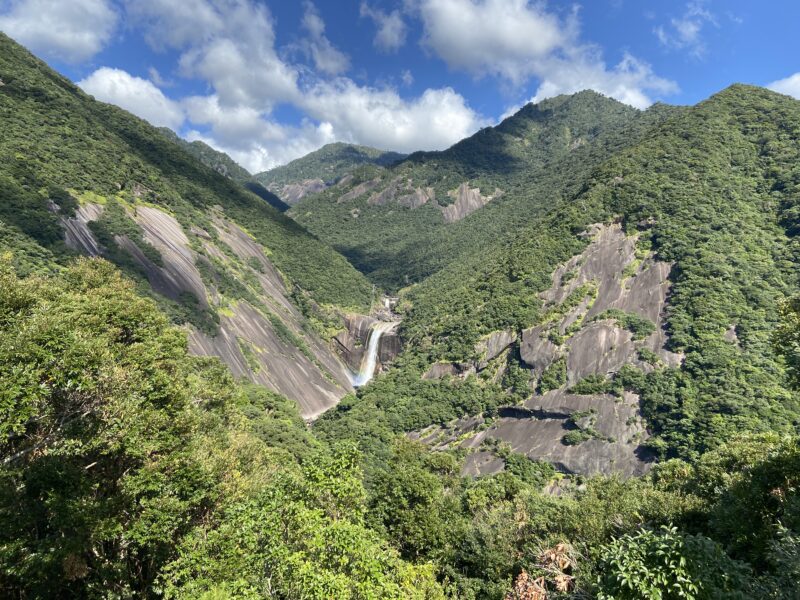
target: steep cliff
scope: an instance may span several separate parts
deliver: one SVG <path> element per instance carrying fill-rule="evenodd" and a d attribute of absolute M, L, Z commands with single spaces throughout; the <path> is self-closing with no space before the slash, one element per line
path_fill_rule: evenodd
<path fill-rule="evenodd" d="M 198 354 L 219 356 L 237 377 L 246 377 L 296 401 L 304 417 L 315 417 L 351 390 L 347 369 L 320 334 L 343 325 L 334 320 L 339 312 L 366 311 L 371 286 L 342 257 L 233 180 L 242 178 L 210 148 L 193 145 L 189 155 L 182 144 L 120 109 L 96 102 L 0 33 L 0 73 L 5 84 L 0 91 L 0 116 L 4 124 L 0 145 L 0 169 L 2 249 L 11 251 L 20 270 L 54 270 L 78 253 L 107 258 L 137 282 L 141 293 L 152 296 L 174 321 L 190 329 L 190 349 Z M 198 161 L 195 150 L 204 152 L 204 163 L 221 162 L 212 168 Z"/>

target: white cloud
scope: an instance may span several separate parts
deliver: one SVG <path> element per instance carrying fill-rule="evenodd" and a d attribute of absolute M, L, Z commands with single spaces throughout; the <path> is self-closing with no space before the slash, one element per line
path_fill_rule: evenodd
<path fill-rule="evenodd" d="M 466 104 L 465 99 L 451 88 L 428 89 L 420 97 L 405 101 L 393 88 L 378 89 L 359 86 L 347 79 L 341 79 L 331 83 L 321 83 L 306 92 L 301 105 L 311 117 L 330 123 L 337 138 L 346 141 L 357 142 L 386 149 L 404 151 L 444 149 L 459 140 L 473 133 L 486 122 Z"/>
<path fill-rule="evenodd" d="M 242 104 L 269 111 L 275 103 L 291 101 L 299 95 L 297 70 L 280 59 L 274 49 L 275 39 L 272 18 L 265 6 L 248 0 L 189 0 L 178 2 L 171 0 L 126 0 L 127 11 L 133 22 L 143 28 L 149 44 L 156 49 L 171 47 L 182 51 L 179 63 L 183 76 L 205 79 L 215 90 L 221 103 L 233 106 Z"/>
<path fill-rule="evenodd" d="M 401 72 L 401 80 L 404 86 L 409 86 L 413 84 L 414 80 L 413 75 L 410 70 L 406 69 Z"/>
<path fill-rule="evenodd" d="M 555 16 L 546 12 L 542 5 L 523 0 L 420 0 L 419 11 L 424 27 L 423 45 L 432 50 L 452 68 L 469 72 L 477 76 L 497 75 L 520 84 L 536 71 L 536 63 L 564 45 L 571 36 L 571 22 L 563 23 Z"/>
<path fill-rule="evenodd" d="M 312 58 L 317 69 L 322 72 L 329 75 L 338 75 L 348 70 L 350 63 L 348 56 L 336 49 L 325 35 L 325 24 L 315 6 L 310 2 L 305 2 L 305 10 L 301 26 L 309 33 L 309 39 L 305 41 L 303 45 L 307 52 Z"/>
<path fill-rule="evenodd" d="M 539 83 L 534 102 L 555 95 L 593 89 L 641 109 L 652 103 L 651 95 L 677 92 L 677 86 L 672 82 L 657 76 L 648 64 L 628 54 L 616 65 L 608 67 L 598 46 L 581 41 L 577 8 L 563 18 L 547 11 L 543 3 L 526 0 L 419 0 L 416 9 L 423 22 L 424 32 L 423 44 L 444 60 L 451 68 L 465 71 L 477 76 L 496 76 L 517 87 L 534 77 Z"/>
<path fill-rule="evenodd" d="M 678 92 L 678 86 L 673 82 L 656 76 L 649 65 L 628 54 L 615 66 L 609 69 L 602 60 L 599 51 L 590 47 L 582 47 L 573 51 L 565 58 L 556 58 L 543 62 L 540 66 L 540 85 L 531 101 L 535 102 L 561 94 L 570 94 L 586 89 L 592 89 L 632 106 L 642 109 L 652 104 L 651 92 L 662 95 Z"/>
<path fill-rule="evenodd" d="M 148 121 L 155 126 L 164 126 L 176 129 L 180 127 L 184 120 L 184 114 L 179 104 L 169 99 L 150 81 L 133 76 L 122 70 L 104 67 L 97 70 L 78 84 L 83 90 L 92 95 L 98 100 L 115 104 Z"/>
<path fill-rule="evenodd" d="M 8 4 L 0 3 L 0 7 L 7 6 L 6 10 L 0 16 L 0 30 L 35 52 L 60 61 L 76 63 L 89 59 L 103 49 L 113 34 L 117 23 L 117 14 L 108 0 L 14 0 Z"/>
<path fill-rule="evenodd" d="M 162 77 L 160 73 L 155 67 L 152 66 L 148 68 L 148 74 L 149 78 L 153 83 L 157 87 L 162 88 L 166 87 L 170 87 L 174 84 L 170 81 L 166 80 Z"/>
<path fill-rule="evenodd" d="M 407 33 L 407 26 L 399 10 L 394 10 L 389 13 L 370 7 L 366 2 L 362 2 L 360 9 L 360 13 L 361 17 L 368 17 L 372 19 L 378 28 L 372 44 L 384 52 L 395 52 L 405 44 Z"/>
<path fill-rule="evenodd" d="M 327 123 L 316 125 L 306 120 L 298 127 L 290 127 L 276 123 L 256 110 L 245 107 L 223 107 L 215 95 L 202 97 L 190 97 L 183 102 L 190 120 L 193 124 L 209 126 L 210 131 L 206 134 L 193 130 L 186 135 L 189 140 L 199 139 L 227 153 L 240 164 L 255 174 L 304 155 L 325 144 L 336 140 L 331 125 Z"/>
<path fill-rule="evenodd" d="M 702 31 L 707 24 L 718 26 L 716 18 L 706 7 L 706 0 L 696 0 L 688 3 L 682 16 L 678 18 L 671 18 L 669 26 L 660 25 L 653 30 L 661 44 L 668 48 L 680 50 L 686 50 L 694 57 L 701 58 L 705 55 L 707 48 L 702 36 Z"/>
<path fill-rule="evenodd" d="M 800 99 L 800 71 L 788 77 L 771 83 L 767 85 L 768 88 L 780 93 L 792 96 L 795 98 Z"/>
<path fill-rule="evenodd" d="M 334 140 L 356 142 L 395 150 L 442 149 L 477 130 L 485 121 L 467 106 L 465 99 L 450 88 L 428 90 L 419 98 L 403 99 L 395 89 L 360 86 L 344 76 L 330 81 L 324 77 L 342 71 L 346 57 L 338 57 L 325 36 L 325 25 L 312 4 L 306 3 L 302 26 L 308 36 L 302 43 L 313 44 L 318 54 L 311 53 L 317 72 L 289 63 L 275 48 L 274 23 L 267 9 L 251 0 L 189 0 L 190 8 L 165 0 L 126 0 L 133 22 L 146 30 L 147 38 L 154 48 L 176 48 L 180 54 L 180 73 L 205 80 L 212 89 L 211 94 L 184 99 L 182 105 L 193 128 L 189 135 L 227 152 L 250 170 L 258 171 L 289 161 Z M 297 126 L 288 126 L 275 122 L 271 115 L 275 105 L 289 103 L 306 116 Z"/>

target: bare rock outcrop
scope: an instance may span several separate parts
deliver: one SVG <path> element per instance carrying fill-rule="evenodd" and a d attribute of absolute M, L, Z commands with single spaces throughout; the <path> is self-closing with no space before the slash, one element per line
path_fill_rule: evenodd
<path fill-rule="evenodd" d="M 252 271 L 251 275 L 261 288 L 258 295 L 263 307 L 257 308 L 244 301 L 234 302 L 221 312 L 219 332 L 214 336 L 192 329 L 189 336 L 189 350 L 196 354 L 219 357 L 236 377 L 246 377 L 296 401 L 304 418 L 314 418 L 337 403 L 341 397 L 352 391 L 348 370 L 340 359 L 320 338 L 303 327 L 303 317 L 291 301 L 283 276 L 273 265 L 262 247 L 243 229 L 216 211 L 211 216 L 218 237 Z M 184 294 L 191 293 L 196 297 L 201 308 L 216 309 L 221 297 L 214 285 L 205 282 L 197 266 L 201 261 L 210 266 L 209 258 L 195 251 L 181 226 L 173 216 L 155 207 L 140 204 L 128 213 L 140 226 L 145 242 L 153 246 L 161 256 L 161 265 L 154 264 L 128 236 L 116 236 L 116 242 L 143 268 L 154 291 L 174 300 L 181 300 Z M 87 223 L 102 216 L 102 206 L 87 203 L 78 209 L 75 218 L 62 220 L 69 245 L 88 254 L 97 255 L 103 252 L 92 235 Z M 209 232 L 193 228 L 191 233 L 197 237 L 206 255 L 224 264 L 232 259 L 216 245 Z"/>
<path fill-rule="evenodd" d="M 544 326 L 539 326 L 522 331 L 522 341 L 520 347 L 520 357 L 527 365 L 531 367 L 537 376 L 541 375 L 561 354 L 560 349 L 546 337 L 542 335 L 544 331 Z"/>
<path fill-rule="evenodd" d="M 368 200 L 368 204 L 374 206 L 385 206 L 392 203 L 395 203 L 406 208 L 413 209 L 419 208 L 435 198 L 435 193 L 433 188 L 427 187 L 428 188 L 413 187 L 413 183 L 411 179 L 404 179 L 401 177 L 396 177 L 383 189 L 371 195 Z"/>
<path fill-rule="evenodd" d="M 497 357 L 517 340 L 517 336 L 515 332 L 507 330 L 494 332 L 483 337 L 476 346 L 476 350 L 480 357 L 477 366 L 478 371 L 488 366 L 489 362 Z"/>
<path fill-rule="evenodd" d="M 352 314 L 345 317 L 345 329 L 337 334 L 332 341 L 333 348 L 353 373 L 358 372 L 361 367 L 367 347 L 371 330 L 379 320 L 371 316 Z M 386 365 L 396 358 L 402 350 L 401 342 L 396 327 L 382 334 L 378 344 L 378 365 Z"/>
<path fill-rule="evenodd" d="M 100 256 L 102 249 L 88 226 L 89 222 L 98 220 L 102 216 L 103 210 L 103 206 L 93 203 L 87 203 L 79 207 L 72 218 L 62 218 L 61 223 L 65 230 L 65 244 L 72 249 L 90 256 Z"/>
<path fill-rule="evenodd" d="M 468 182 L 463 182 L 456 190 L 448 192 L 448 196 L 454 199 L 453 203 L 447 206 L 441 208 L 442 214 L 445 222 L 449 224 L 461 220 L 473 212 L 485 206 L 488 202 L 501 196 L 503 192 L 497 188 L 491 196 L 482 196 L 480 192 L 480 188 L 470 188 Z"/>
<path fill-rule="evenodd" d="M 381 183 L 382 179 L 381 177 L 376 177 L 376 178 L 360 183 L 338 198 L 337 203 L 343 203 L 351 201 L 361 196 L 377 187 Z"/>
<path fill-rule="evenodd" d="M 324 191 L 329 186 L 322 179 L 307 179 L 302 181 L 281 185 L 283 186 L 273 185 L 269 186 L 269 191 L 273 192 L 283 201 L 291 206 L 295 205 L 306 196 Z"/>
<path fill-rule="evenodd" d="M 648 435 L 640 413 L 638 396 L 626 390 L 621 397 L 604 394 L 579 395 L 569 390 L 590 375 L 596 381 L 609 380 L 627 364 L 645 371 L 655 368 L 680 366 L 683 356 L 669 351 L 664 319 L 670 284 L 671 264 L 656 260 L 651 253 L 637 250 L 637 236 L 627 236 L 619 224 L 597 224 L 584 234 L 591 240 L 584 251 L 558 267 L 553 274 L 552 286 L 540 295 L 545 303 L 542 323 L 522 332 L 519 347 L 520 357 L 537 379 L 558 360 L 565 359 L 566 383 L 541 395 L 533 394 L 522 405 L 500 409 L 500 417 L 488 427 L 463 421 L 425 434 L 443 447 L 455 444 L 474 450 L 465 463 L 464 472 L 473 475 L 500 471 L 504 464 L 491 450 L 498 441 L 509 444 L 512 450 L 533 459 L 551 462 L 565 472 L 590 475 L 618 473 L 623 476 L 639 475 L 650 469 L 652 458 L 644 445 Z M 432 366 L 427 375 L 464 375 L 458 366 L 440 363 Z M 652 323 L 636 331 L 630 322 Z"/>

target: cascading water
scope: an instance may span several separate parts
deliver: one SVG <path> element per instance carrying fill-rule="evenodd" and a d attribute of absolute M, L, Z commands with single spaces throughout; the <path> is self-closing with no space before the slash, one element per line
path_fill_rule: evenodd
<path fill-rule="evenodd" d="M 395 322 L 376 321 L 371 328 L 368 337 L 367 349 L 360 366 L 359 372 L 353 375 L 352 380 L 353 387 L 361 387 L 370 381 L 374 374 L 377 363 L 379 346 L 380 340 L 383 334 L 393 329 L 398 324 Z"/>

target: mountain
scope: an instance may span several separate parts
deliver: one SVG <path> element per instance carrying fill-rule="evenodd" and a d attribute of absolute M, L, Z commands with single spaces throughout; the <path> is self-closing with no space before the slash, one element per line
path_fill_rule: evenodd
<path fill-rule="evenodd" d="M 342 143 L 332 143 L 287 164 L 255 175 L 254 179 L 276 194 L 284 201 L 291 205 L 295 204 L 307 195 L 319 192 L 336 182 L 359 166 L 368 165 L 388 166 L 403 159 L 405 155 L 394 152 L 384 151 L 365 146 Z"/>
<path fill-rule="evenodd" d="M 239 165 L 229 156 L 225 153 L 216 150 L 199 140 L 189 142 L 178 136 L 175 132 L 168 128 L 163 127 L 158 130 L 172 142 L 178 144 L 188 152 L 194 156 L 204 164 L 222 175 L 242 184 L 246 183 L 251 180 L 252 176 L 248 171 Z"/>
<path fill-rule="evenodd" d="M 800 409 L 780 355 L 772 342 L 782 299 L 797 293 L 795 218 L 800 102 L 759 88 L 733 86 L 699 105 L 679 111 L 594 168 L 572 196 L 558 202 L 504 241 L 445 269 L 401 294 L 399 306 L 404 315 L 400 336 L 406 341 L 403 365 L 374 383 L 357 402 L 328 414 L 320 425 L 340 436 L 359 430 L 361 439 L 385 439 L 385 429 L 420 432 L 423 437 L 481 450 L 472 467 L 483 473 L 503 467 L 486 443 L 502 442 L 534 459 L 557 460 L 568 472 L 638 472 L 648 469 L 653 456 L 692 459 L 742 431 L 796 431 Z"/>
<path fill-rule="evenodd" d="M 205 165 L 222 175 L 240 184 L 278 210 L 285 213 L 290 207 L 274 194 L 253 179 L 252 175 L 225 153 L 216 150 L 199 140 L 189 142 L 181 138 L 170 129 L 161 127 L 159 131 L 172 142 L 178 145 Z"/>
<path fill-rule="evenodd" d="M 482 253 L 486 247 L 529 221 L 560 198 L 570 195 L 592 169 L 610 154 L 644 134 L 652 124 L 681 109 L 657 105 L 643 113 L 592 91 L 562 97 L 527 106 L 495 127 L 486 128 L 442 152 L 415 153 L 402 162 L 387 168 L 364 166 L 324 192 L 302 200 L 290 213 L 297 221 L 344 254 L 358 268 L 384 289 L 396 290 L 408 284 L 418 282 L 447 265 L 461 261 L 466 255 Z"/>
<path fill-rule="evenodd" d="M 361 165 L 341 187 L 374 183 L 374 190 L 343 200 L 386 218 L 371 225 L 386 237 L 408 228 L 408 215 L 429 214 L 431 226 L 415 239 L 449 255 L 389 245 L 382 266 L 367 271 L 374 281 L 416 281 L 377 305 L 372 282 L 320 239 L 150 126 L 118 108 L 97 102 L 0 34 L 0 520 L 0 596 L 12 598 L 408 598 L 420 600 L 538 598 L 798 598 L 800 542 L 800 289 L 797 241 L 800 188 L 800 101 L 738 84 L 693 107 L 656 106 L 643 113 L 588 92 L 543 103 L 442 153 L 417 154 L 396 166 Z M 381 364 L 368 384 L 353 391 L 344 362 Z"/>
<path fill-rule="evenodd" d="M 341 325 L 341 313 L 367 310 L 372 287 L 346 260 L 234 181 L 205 166 L 181 148 L 199 146 L 169 141 L 160 131 L 114 107 L 96 102 L 3 36 L 0 64 L 3 138 L 0 142 L 0 174 L 2 234 L 0 248 L 12 251 L 20 272 L 51 271 L 77 252 L 106 257 L 137 282 L 142 292 L 151 295 L 176 323 L 190 326 L 190 347 L 194 353 L 220 356 L 237 376 L 245 376 L 299 402 L 303 416 L 313 417 L 352 390 L 347 370 L 322 337 Z"/>

